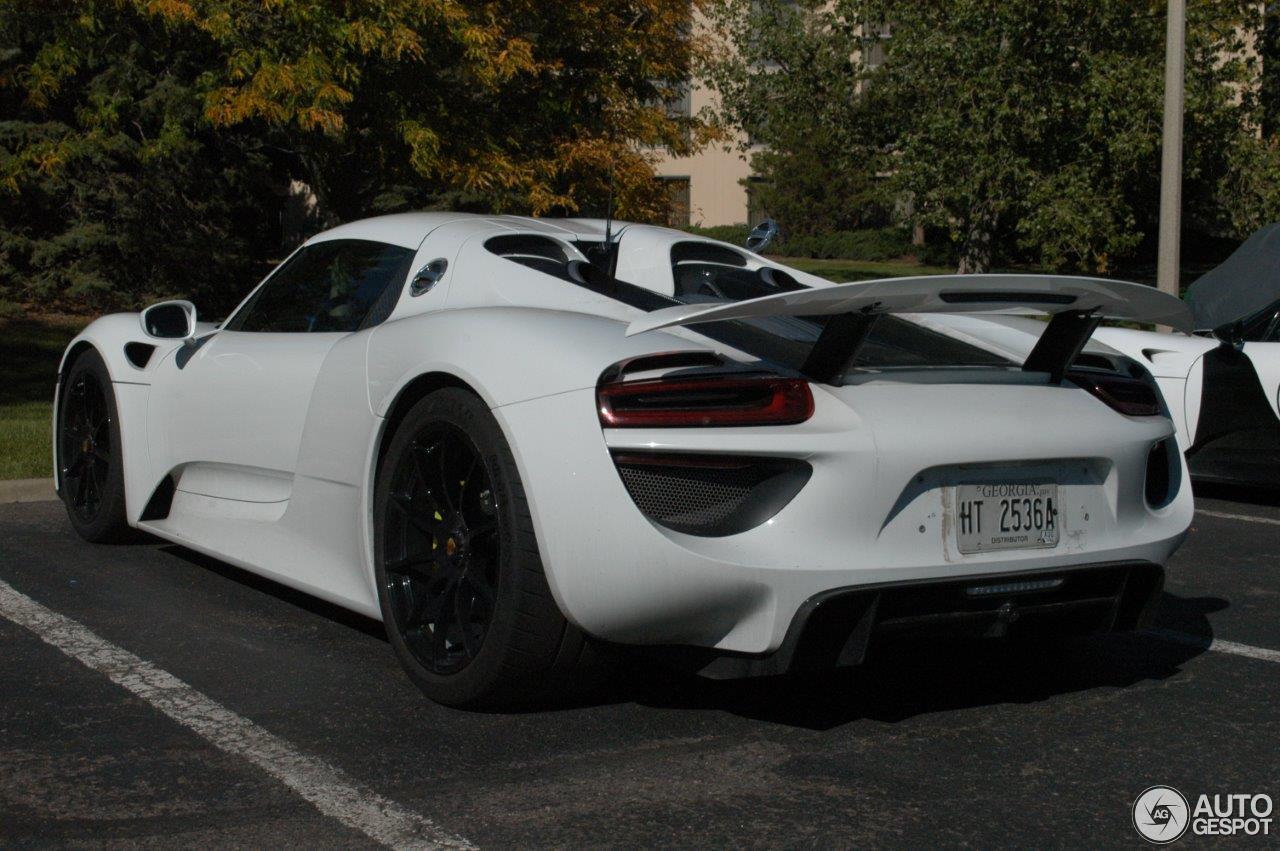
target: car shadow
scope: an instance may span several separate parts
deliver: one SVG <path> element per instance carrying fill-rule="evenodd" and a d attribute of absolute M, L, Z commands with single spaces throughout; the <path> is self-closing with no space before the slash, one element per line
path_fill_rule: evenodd
<path fill-rule="evenodd" d="M 383 625 L 378 621 L 282 584 L 181 546 L 167 543 L 157 547 L 160 551 L 259 592 L 273 597 L 298 608 L 381 640 L 386 641 Z"/>
<path fill-rule="evenodd" d="M 1028 644 L 996 640 L 873 647 L 867 662 L 856 668 L 799 676 L 713 680 L 663 667 L 622 652 L 606 683 L 502 710 L 509 714 L 579 711 L 602 706 L 630 703 L 663 710 L 722 712 L 752 720 L 818 731 L 827 730 L 860 720 L 899 722 L 921 715 L 1003 704 L 1032 704 L 1067 694 L 1101 688 L 1119 688 L 1175 676 L 1186 662 L 1206 651 L 1214 635 L 1208 616 L 1229 607 L 1227 601 L 1213 597 L 1184 597 L 1166 592 L 1162 596 L 1156 630 L 1066 639 L 1060 642 Z M 161 545 L 163 552 L 286 603 L 385 642 L 382 623 L 180 546 Z"/>
<path fill-rule="evenodd" d="M 1264 506 L 1280 506 L 1280 488 L 1273 488 L 1235 484 L 1213 483 L 1193 480 L 1193 492 L 1195 497 Z"/>
<path fill-rule="evenodd" d="M 894 723 L 922 715 L 1003 704 L 1034 704 L 1062 695 L 1102 688 L 1126 688 L 1144 681 L 1159 681 L 1176 675 L 1188 661 L 1206 651 L 1214 636 L 1207 616 L 1229 606 L 1220 598 L 1186 598 L 1164 593 L 1157 630 L 1066 639 L 1055 643 L 1019 644 L 1015 642 L 983 641 L 887 646 L 876 649 L 863 666 L 808 676 L 715 681 L 653 668 L 636 677 L 624 673 L 625 684 L 599 694 L 600 699 L 677 710 L 715 710 L 758 721 L 822 731 L 863 719 Z"/>

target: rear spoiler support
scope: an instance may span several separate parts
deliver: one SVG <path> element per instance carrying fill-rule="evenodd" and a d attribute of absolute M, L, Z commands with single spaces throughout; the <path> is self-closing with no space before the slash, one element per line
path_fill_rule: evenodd
<path fill-rule="evenodd" d="M 1045 372 L 1049 374 L 1051 384 L 1061 384 L 1066 371 L 1082 350 L 1100 323 L 1101 317 L 1091 311 L 1065 311 L 1054 314 L 1024 363 L 1023 370 L 1030 372 Z"/>
<path fill-rule="evenodd" d="M 858 311 L 833 315 L 827 322 L 800 370 L 801 374 L 814 381 L 831 384 L 839 380 L 857 355 L 880 314 L 873 305 Z M 1067 370 L 1083 349 L 1100 323 L 1101 317 L 1091 311 L 1064 311 L 1053 315 L 1022 367 L 1023 371 L 1048 373 L 1050 384 L 1061 384 Z"/>
<path fill-rule="evenodd" d="M 828 320 L 800 370 L 801 374 L 810 379 L 822 383 L 833 384 L 841 377 L 853 360 L 880 314 L 873 312 L 874 305 L 859 311 L 834 315 Z"/>

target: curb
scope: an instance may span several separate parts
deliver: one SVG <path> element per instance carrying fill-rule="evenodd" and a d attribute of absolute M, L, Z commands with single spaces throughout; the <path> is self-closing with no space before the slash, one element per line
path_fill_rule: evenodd
<path fill-rule="evenodd" d="M 0 504 L 7 503 L 52 501 L 58 499 L 54 486 L 54 480 L 50 478 L 39 478 L 35 479 L 25 479 L 0 481 Z"/>

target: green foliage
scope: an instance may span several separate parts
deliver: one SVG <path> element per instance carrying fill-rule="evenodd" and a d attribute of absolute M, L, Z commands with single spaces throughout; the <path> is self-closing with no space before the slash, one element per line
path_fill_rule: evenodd
<path fill-rule="evenodd" d="M 1280 135 L 1266 139 L 1247 137 L 1238 139 L 1229 152 L 1229 164 L 1221 186 L 1233 230 L 1237 233 L 1250 233 L 1269 223 L 1280 221 Z"/>
<path fill-rule="evenodd" d="M 746 223 L 741 224 L 714 226 L 710 227 L 692 226 L 683 229 L 687 232 L 739 246 L 744 246 L 750 229 Z"/>
<path fill-rule="evenodd" d="M 884 224 L 886 195 L 876 179 L 877 139 L 872 127 L 877 115 L 867 111 L 861 94 L 865 73 L 857 58 L 856 43 L 838 16 L 823 3 L 812 0 L 796 3 L 779 0 L 723 0 L 710 9 L 714 26 L 729 43 L 725 49 L 710 51 L 701 71 L 720 93 L 725 124 L 745 128 L 743 148 L 751 151 L 753 171 L 763 179 L 752 186 L 765 210 L 782 223 L 785 234 L 812 234 Z"/>
<path fill-rule="evenodd" d="M 795 234 L 784 231 L 767 249 L 768 254 L 819 259 L 838 259 L 868 261 L 894 260 L 915 253 L 916 249 L 911 244 L 909 231 L 899 227 L 887 227 L 845 231 L 833 231 L 822 233 Z M 690 226 L 684 229 L 688 232 L 734 245 L 745 246 L 750 228 L 745 224 L 709 227 Z"/>
<path fill-rule="evenodd" d="M 896 227 L 811 234 L 783 234 L 782 238 L 770 252 L 791 256 L 810 257 L 820 259 L 835 259 L 879 261 L 896 259 L 913 253 L 909 231 Z"/>
<path fill-rule="evenodd" d="M 646 219 L 663 213 L 666 200 L 650 166 L 660 150 L 687 154 L 719 132 L 701 116 L 673 117 L 664 109 L 693 60 L 690 17 L 703 0 L 645 0 L 530 3 L 525 0 L 373 0 L 345 5 L 322 0 L 116 0 L 106 3 L 50 3 L 46 0 L 9 0 L 0 6 L 0 298 L 107 310 L 178 292 L 196 297 L 207 316 L 223 311 L 282 251 L 279 211 L 289 179 L 303 180 L 317 193 L 325 222 L 418 207 L 556 214 L 601 210 L 613 173 L 619 216 Z"/>
<path fill-rule="evenodd" d="M 841 0 L 793 4 L 779 0 L 722 0 L 715 16 L 734 48 L 708 63 L 707 74 L 723 96 L 725 115 L 749 129 L 775 152 L 757 160 L 778 191 L 813 196 L 820 220 L 836 220 L 820 175 L 827 174 L 835 195 L 859 200 L 848 209 L 865 211 L 876 202 L 908 221 L 947 233 L 962 270 L 984 270 L 996 262 L 1032 262 L 1049 268 L 1105 272 L 1150 244 L 1157 222 L 1165 4 L 1109 0 L 949 0 Z M 1269 182 L 1271 154 L 1249 143 L 1259 127 L 1258 67 L 1246 41 L 1259 28 L 1258 4 L 1236 0 L 1203 0 L 1188 11 L 1184 203 L 1189 231 L 1244 236 L 1246 223 L 1266 214 L 1280 187 Z M 813 173 L 781 166 L 796 159 L 811 161 Z M 811 227 L 802 211 L 792 211 L 800 232 Z M 879 38 L 879 21 L 892 21 L 891 37 Z"/>
<path fill-rule="evenodd" d="M 99 11 L 97 26 L 112 31 L 113 37 L 47 12 L 41 3 L 10 3 L 0 8 L 0 40 L 11 46 L 0 73 L 0 223 L 0 291 L 6 298 L 53 308 L 72 304 L 104 310 L 180 291 L 226 304 L 228 283 L 243 291 L 260 232 L 270 231 L 269 213 L 259 202 L 270 186 L 268 165 L 257 143 L 241 133 L 216 134 L 203 121 L 198 93 L 190 83 L 212 57 L 165 28 L 109 6 Z M 62 37 L 68 64 L 50 68 L 51 47 Z"/>

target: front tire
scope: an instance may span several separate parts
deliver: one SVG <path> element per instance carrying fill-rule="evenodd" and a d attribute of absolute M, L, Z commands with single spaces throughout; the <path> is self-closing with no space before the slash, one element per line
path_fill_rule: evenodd
<path fill-rule="evenodd" d="M 125 541 L 131 532 L 126 516 L 123 462 L 117 409 L 111 380 L 104 361 L 95 350 L 89 349 L 75 359 L 68 372 L 58 411 L 58 453 L 60 492 L 72 526 L 80 537 L 94 543 Z"/>
<path fill-rule="evenodd" d="M 529 702 L 570 677 L 594 651 L 585 635 L 566 621 L 553 599 L 545 577 L 523 487 L 510 448 L 495 419 L 478 397 L 460 388 L 444 388 L 423 398 L 410 409 L 395 431 L 379 471 L 374 502 L 376 578 L 382 615 L 389 639 L 405 671 L 429 698 L 445 705 L 468 707 Z"/>

